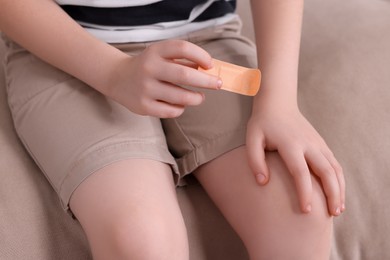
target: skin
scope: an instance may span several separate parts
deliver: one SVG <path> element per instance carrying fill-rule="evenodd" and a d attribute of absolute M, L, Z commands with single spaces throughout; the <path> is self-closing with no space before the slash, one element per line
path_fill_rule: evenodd
<path fill-rule="evenodd" d="M 252 0 L 259 66 L 262 73 L 262 88 L 254 99 L 252 115 L 248 123 L 246 149 L 238 149 L 200 168 L 196 175 L 202 184 L 243 239 L 253 259 L 259 259 L 257 241 L 271 241 L 267 237 L 256 237 L 269 225 L 257 226 L 259 232 L 252 232 L 254 227 L 246 225 L 247 220 L 235 216 L 235 212 L 247 212 L 253 216 L 253 222 L 266 210 L 274 212 L 279 211 L 281 216 L 291 216 L 290 220 L 296 219 L 296 212 L 288 207 L 296 202 L 304 216 L 324 218 L 327 228 L 324 236 L 329 240 L 330 220 L 323 213 L 325 206 L 328 214 L 338 217 L 345 209 L 345 184 L 342 168 L 323 139 L 299 111 L 297 100 L 297 74 L 303 6 L 303 0 L 286 0 L 258 1 Z M 43 60 L 83 81 L 93 88 L 124 106 L 134 113 L 161 118 L 168 118 L 180 116 L 187 107 L 200 105 L 205 97 L 201 89 L 219 89 L 223 83 L 219 78 L 193 69 L 199 66 L 207 69 L 212 67 L 212 57 L 205 51 L 192 43 L 176 40 L 161 41 L 150 46 L 140 55 L 131 57 L 113 47 L 94 38 L 74 21 L 52 0 L 0 0 L 0 29 L 11 38 Z M 167 166 L 145 160 L 135 160 L 103 169 L 80 185 L 72 197 L 71 206 L 87 234 L 96 259 L 113 258 L 106 253 L 117 250 L 114 244 L 111 249 L 101 238 L 105 238 L 104 230 L 112 230 L 109 220 L 113 212 L 123 220 L 135 214 L 130 210 L 124 211 L 121 205 L 128 202 L 130 208 L 137 203 L 130 199 L 138 196 L 132 190 L 143 192 L 143 189 L 130 189 L 122 184 L 125 178 L 134 185 L 151 182 L 155 172 L 164 172 L 164 179 L 154 185 L 148 194 L 157 193 L 149 199 L 145 199 L 145 204 L 159 205 L 159 199 L 174 200 L 174 187 Z M 245 174 L 240 178 L 232 170 L 237 164 L 226 166 L 226 162 L 234 162 L 235 158 L 241 158 L 249 163 L 243 172 L 253 173 L 253 187 Z M 239 182 L 247 188 L 237 194 L 247 194 L 233 204 L 226 200 L 232 184 Z M 188 256 L 183 222 L 174 235 L 182 244 L 183 251 L 175 253 L 178 259 L 184 259 Z M 179 212 L 178 204 L 172 203 L 168 208 L 151 207 L 152 215 L 166 216 L 168 222 L 173 212 Z M 283 210 L 271 200 L 263 199 L 267 193 L 262 193 L 265 186 L 271 194 L 282 194 Z M 109 196 L 99 198 L 107 200 L 104 204 L 97 203 L 95 191 L 104 189 Z M 220 172 L 228 172 L 234 182 L 222 182 Z M 151 215 L 141 211 L 139 221 L 145 220 L 145 225 L 152 223 L 146 217 Z M 318 225 L 308 217 L 303 223 L 315 223 L 306 230 L 308 234 Z M 144 232 L 146 242 L 155 236 L 155 232 Z M 130 169 L 145 174 L 120 175 Z M 196 93 L 179 86 L 186 85 L 198 88 Z M 161 223 L 161 241 L 163 241 L 166 223 Z M 282 160 L 267 155 L 275 150 Z M 265 205 L 256 211 L 251 210 L 261 201 Z M 113 184 L 115 194 L 106 185 L 110 180 Z M 159 190 L 164 189 L 166 196 L 159 197 Z M 173 231 L 181 218 L 171 225 Z M 111 177 L 113 172 L 119 176 L 116 180 Z M 119 203 L 122 198 L 127 198 L 127 202 Z M 292 176 L 288 178 L 282 172 L 287 172 Z M 297 223 L 302 224 L 302 218 L 297 218 Z M 125 235 L 131 240 L 131 232 Z M 292 201 L 287 199 L 293 192 Z M 289 226 L 298 226 L 292 221 Z M 279 237 L 288 237 L 283 232 Z M 161 252 L 162 248 L 157 248 L 155 252 Z M 136 235 L 133 241 L 140 241 Z M 318 192 L 323 191 L 324 199 Z M 114 257 L 121 260 L 127 257 Z M 112 205 L 109 212 L 106 207 Z M 281 241 L 275 235 L 275 241 Z M 279 167 L 286 164 L 286 169 Z M 284 185 L 289 188 L 280 189 Z M 303 257 L 297 259 L 313 259 Z M 276 249 L 273 253 L 281 251 Z M 227 189 L 222 189 L 219 184 Z M 295 190 L 290 188 L 295 185 Z"/>
<path fill-rule="evenodd" d="M 254 100 L 253 113 L 248 125 L 247 140 L 249 164 L 259 183 L 264 184 L 269 180 L 269 171 L 265 159 L 265 151 L 278 151 L 295 181 L 302 211 L 307 213 L 311 211 L 312 185 L 310 175 L 314 174 L 320 178 L 327 200 L 329 213 L 336 216 L 345 210 L 345 183 L 342 168 L 325 142 L 317 132 L 300 112 L 297 103 L 297 76 L 303 5 L 303 0 L 288 1 L 282 0 L 272 1 L 251 1 L 254 19 L 259 67 L 263 74 L 261 90 Z"/>

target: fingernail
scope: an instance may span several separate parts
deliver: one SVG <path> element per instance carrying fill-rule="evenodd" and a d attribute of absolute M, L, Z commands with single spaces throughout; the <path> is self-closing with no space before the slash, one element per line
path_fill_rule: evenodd
<path fill-rule="evenodd" d="M 344 202 L 341 207 L 341 212 L 345 211 L 345 207 L 346 209 Z"/>
<path fill-rule="evenodd" d="M 202 103 L 205 99 L 206 98 L 204 93 L 200 92 L 198 92 L 202 97 Z"/>
<path fill-rule="evenodd" d="M 263 184 L 265 183 L 266 179 L 265 175 L 264 175 L 260 173 L 261 174 L 257 174 L 256 177 L 256 179 L 258 183 Z"/>
<path fill-rule="evenodd" d="M 220 89 L 221 88 L 223 83 L 221 79 L 220 78 L 217 82 L 217 88 Z"/>
<path fill-rule="evenodd" d="M 337 216 L 341 213 L 340 208 L 341 207 L 337 207 L 335 211 L 335 215 Z"/>
<path fill-rule="evenodd" d="M 310 204 L 306 206 L 305 211 L 306 213 L 310 213 L 312 209 L 311 205 Z"/>

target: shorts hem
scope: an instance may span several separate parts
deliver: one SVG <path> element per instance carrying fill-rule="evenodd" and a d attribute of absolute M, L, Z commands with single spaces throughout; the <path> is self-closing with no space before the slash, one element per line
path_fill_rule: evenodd
<path fill-rule="evenodd" d="M 59 189 L 59 195 L 63 209 L 71 215 L 73 215 L 69 207 L 69 202 L 73 193 L 82 182 L 97 171 L 113 163 L 129 159 L 147 159 L 159 161 L 170 165 L 175 176 L 175 181 L 179 180 L 179 173 L 177 165 L 174 159 L 166 148 L 160 146 L 154 143 L 136 142 L 128 142 L 124 143 L 119 143 L 111 145 L 102 149 L 98 149 L 80 157 L 81 158 L 70 171 L 65 178 Z"/>
<path fill-rule="evenodd" d="M 191 173 L 195 170 L 200 166 L 215 159 L 220 156 L 234 149 L 246 144 L 246 126 L 235 131 L 230 132 L 222 135 L 212 140 L 197 147 L 189 153 L 182 157 L 176 160 L 179 169 L 180 175 L 181 173 L 178 185 L 181 186 L 187 185 L 186 184 L 184 177 Z"/>

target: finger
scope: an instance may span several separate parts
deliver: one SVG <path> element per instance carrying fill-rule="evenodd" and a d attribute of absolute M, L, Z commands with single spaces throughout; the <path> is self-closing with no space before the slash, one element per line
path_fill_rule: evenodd
<path fill-rule="evenodd" d="M 150 107 L 148 109 L 148 115 L 160 118 L 175 118 L 180 116 L 184 111 L 184 107 L 167 103 L 165 102 L 159 101 L 155 101 L 150 103 Z"/>
<path fill-rule="evenodd" d="M 346 199 L 345 197 L 346 191 L 346 187 L 345 180 L 342 167 L 341 166 L 334 156 L 332 152 L 330 150 L 326 150 L 326 152 L 323 152 L 324 155 L 328 160 L 331 165 L 335 171 L 339 185 L 340 189 L 340 195 L 341 211 L 342 213 L 345 209 L 345 203 Z"/>
<path fill-rule="evenodd" d="M 327 197 L 328 207 L 330 214 L 337 216 L 341 213 L 340 196 L 340 188 L 338 180 L 335 171 L 327 158 L 319 150 L 313 150 L 306 153 L 305 157 L 312 170 L 314 174 L 320 178 L 326 197 Z"/>
<path fill-rule="evenodd" d="M 293 176 L 297 190 L 299 202 L 300 202 L 301 210 L 306 213 L 309 213 L 311 210 L 312 189 L 311 174 L 305 159 L 303 153 L 299 152 L 295 149 L 290 150 L 279 150 L 279 153 L 284 161 L 291 175 Z"/>
<path fill-rule="evenodd" d="M 212 59 L 209 53 L 200 47 L 194 44 L 187 41 L 179 40 L 171 40 L 164 43 L 158 46 L 160 49 L 161 57 L 168 59 L 186 59 L 193 62 L 197 64 L 203 68 L 208 69 L 212 67 Z"/>
<path fill-rule="evenodd" d="M 199 105 L 205 100 L 205 94 L 193 91 L 171 84 L 162 82 L 159 88 L 155 90 L 152 96 L 153 99 L 163 101 L 170 104 L 177 105 L 182 107 L 189 106 L 194 106 Z"/>
<path fill-rule="evenodd" d="M 269 180 L 269 172 L 267 164 L 265 158 L 265 143 L 264 136 L 260 133 L 253 133 L 248 131 L 247 136 L 247 142 L 246 147 L 247 145 L 248 162 L 251 169 L 256 178 L 256 181 L 261 185 L 266 184 Z"/>
<path fill-rule="evenodd" d="M 171 62 L 165 64 L 164 70 L 159 70 L 157 77 L 163 81 L 172 83 L 176 85 L 190 86 L 194 87 L 212 89 L 218 89 L 222 86 L 222 82 L 219 77 L 218 77 L 199 71 L 196 69 L 181 65 L 176 63 Z M 169 71 L 169 73 L 166 72 Z"/>
<path fill-rule="evenodd" d="M 175 58 L 174 63 L 185 66 L 190 67 L 188 68 L 198 69 L 199 65 L 191 61 L 183 59 L 176 59 Z"/>

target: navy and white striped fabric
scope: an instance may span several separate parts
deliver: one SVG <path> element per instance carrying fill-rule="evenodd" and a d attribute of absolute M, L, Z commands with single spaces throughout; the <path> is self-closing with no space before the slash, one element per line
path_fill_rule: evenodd
<path fill-rule="evenodd" d="M 57 0 L 56 2 L 61 5 L 64 11 L 91 33 L 102 40 L 112 43 L 135 42 L 140 42 L 160 40 L 184 35 L 190 32 L 225 23 L 235 18 L 236 0 Z"/>

